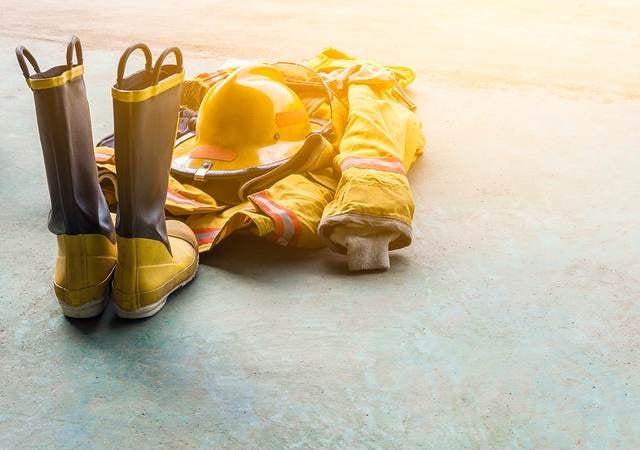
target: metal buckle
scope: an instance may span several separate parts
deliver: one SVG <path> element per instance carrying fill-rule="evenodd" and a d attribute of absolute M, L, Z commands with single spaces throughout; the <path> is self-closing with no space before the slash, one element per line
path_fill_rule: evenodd
<path fill-rule="evenodd" d="M 194 180 L 197 181 L 204 181 L 207 174 L 209 170 L 212 166 L 212 162 L 207 160 L 203 162 L 201 167 L 196 170 L 194 174 Z"/>

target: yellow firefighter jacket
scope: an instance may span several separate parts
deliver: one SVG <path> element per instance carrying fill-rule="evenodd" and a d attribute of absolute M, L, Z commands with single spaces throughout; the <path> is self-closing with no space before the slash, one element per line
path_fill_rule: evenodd
<path fill-rule="evenodd" d="M 309 112 L 314 117 L 331 120 L 334 137 L 323 155 L 296 171 L 269 179 L 263 189 L 234 204 L 224 204 L 199 188 L 170 177 L 165 209 L 169 215 L 182 220 L 193 230 L 197 238 L 200 252 L 208 251 L 233 232 L 242 229 L 281 245 L 308 248 L 327 246 L 333 250 L 347 255 L 349 270 L 376 270 L 389 268 L 388 251 L 409 245 L 412 237 L 413 198 L 406 174 L 423 149 L 425 141 L 419 120 L 414 112 L 415 106 L 404 89 L 416 78 L 413 71 L 407 67 L 384 66 L 365 60 L 354 58 L 329 47 L 306 64 L 321 76 L 334 94 L 329 104 Z M 196 111 L 207 89 L 221 81 L 229 71 L 223 69 L 185 82 L 182 104 Z M 116 203 L 114 186 L 117 181 L 112 148 L 100 145 L 95 151 L 101 185 L 108 201 Z"/>

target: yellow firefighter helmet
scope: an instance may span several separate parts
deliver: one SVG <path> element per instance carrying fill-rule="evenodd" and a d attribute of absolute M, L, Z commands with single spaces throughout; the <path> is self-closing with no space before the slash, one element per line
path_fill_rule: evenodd
<path fill-rule="evenodd" d="M 302 146 L 311 129 L 309 114 L 297 94 L 284 84 L 283 74 L 272 66 L 264 64 L 251 64 L 238 69 L 225 80 L 209 90 L 203 99 L 199 109 L 194 138 L 188 140 L 178 146 L 174 154 L 174 170 L 192 172 L 200 171 L 204 177 L 222 172 L 226 174 L 272 168 L 285 161 L 296 153 Z"/>

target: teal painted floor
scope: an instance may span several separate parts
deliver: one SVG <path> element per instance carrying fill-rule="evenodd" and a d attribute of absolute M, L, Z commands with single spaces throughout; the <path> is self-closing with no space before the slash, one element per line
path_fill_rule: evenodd
<path fill-rule="evenodd" d="M 64 39 L 75 30 L 85 41 L 86 76 L 96 141 L 112 128 L 110 90 L 122 42 L 144 39 L 144 32 L 118 37 L 81 24 L 77 5 L 51 15 L 74 18 L 50 29 L 21 32 L 13 19 L 0 34 L 0 205 L 0 448 L 417 448 L 640 449 L 640 156 L 640 99 L 628 93 L 636 59 L 628 58 L 625 71 L 575 75 L 575 82 L 548 83 L 561 59 L 540 63 L 538 85 L 523 81 L 514 68 L 510 81 L 466 83 L 452 75 L 420 69 L 414 91 L 429 142 L 428 151 L 410 174 L 417 206 L 413 245 L 393 254 L 387 273 L 348 275 L 344 258 L 327 250 L 307 251 L 285 249 L 247 237 L 234 237 L 204 256 L 197 280 L 171 298 L 163 312 L 148 320 L 129 322 L 118 319 L 111 308 L 94 320 L 68 320 L 60 314 L 50 284 L 56 241 L 46 228 L 48 198 L 31 97 L 11 52 L 16 43 L 26 43 L 45 66 L 61 62 Z M 192 73 L 214 67 L 228 56 L 310 55 L 321 46 L 317 27 L 312 41 L 286 42 L 281 49 L 267 48 L 275 38 L 253 46 L 231 36 L 221 45 L 185 43 L 186 64 Z M 634 42 L 601 32 L 600 38 L 624 59 Z M 353 39 L 353 49 L 377 58 L 364 39 L 345 32 L 335 39 L 343 46 Z M 150 29 L 170 22 L 169 9 L 161 9 Z M 393 48 L 381 47 L 380 54 L 392 63 L 413 63 L 393 59 Z M 10 1 L 5 18 L 15 18 L 23 7 Z M 157 51 L 167 38 L 149 31 L 149 38 Z M 23 21 L 45 24 L 43 13 L 33 14 Z"/>

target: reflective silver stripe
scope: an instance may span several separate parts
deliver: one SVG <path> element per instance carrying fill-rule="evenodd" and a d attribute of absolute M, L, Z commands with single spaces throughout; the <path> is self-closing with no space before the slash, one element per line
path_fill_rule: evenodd
<path fill-rule="evenodd" d="M 257 201 L 262 208 L 266 211 L 269 216 L 277 215 L 280 219 L 282 226 L 282 234 L 277 236 L 279 244 L 280 243 L 288 244 L 295 236 L 296 232 L 296 228 L 294 223 L 290 216 L 288 211 L 271 201 L 267 196 L 262 193 L 258 193 L 253 196 L 254 201 Z"/>
<path fill-rule="evenodd" d="M 198 243 L 208 243 L 213 241 L 218 233 L 219 233 L 220 229 L 216 228 L 214 228 L 209 230 L 205 229 L 201 231 L 196 230 L 195 235 Z"/>

